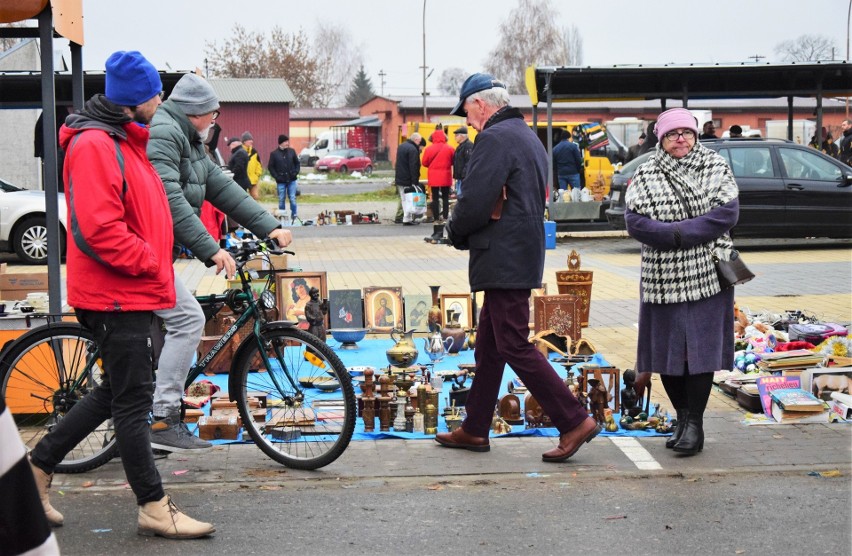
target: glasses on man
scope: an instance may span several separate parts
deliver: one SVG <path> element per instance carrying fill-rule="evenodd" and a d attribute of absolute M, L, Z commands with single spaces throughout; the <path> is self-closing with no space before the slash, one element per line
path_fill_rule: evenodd
<path fill-rule="evenodd" d="M 219 117 L 220 113 L 218 110 L 215 110 L 212 114 L 212 118 L 214 121 Z"/>
<path fill-rule="evenodd" d="M 674 142 L 680 137 L 686 140 L 691 140 L 695 138 L 695 132 L 691 130 L 685 130 L 680 132 L 674 131 L 670 131 L 663 136 L 670 141 Z"/>
<path fill-rule="evenodd" d="M 165 94 L 164 91 L 160 91 L 158 94 L 158 95 L 161 100 L 163 99 Z"/>

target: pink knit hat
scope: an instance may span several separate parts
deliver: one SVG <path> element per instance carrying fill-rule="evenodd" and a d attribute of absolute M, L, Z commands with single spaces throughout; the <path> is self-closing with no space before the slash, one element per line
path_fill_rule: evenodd
<path fill-rule="evenodd" d="M 675 129 L 683 128 L 692 130 L 698 135 L 697 123 L 696 119 L 687 109 L 681 108 L 673 108 L 664 112 L 658 117 L 654 131 L 658 139 L 662 140 L 665 134 Z"/>

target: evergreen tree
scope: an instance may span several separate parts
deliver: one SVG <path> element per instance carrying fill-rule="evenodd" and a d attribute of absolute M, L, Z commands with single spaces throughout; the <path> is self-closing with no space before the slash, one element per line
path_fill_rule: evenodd
<path fill-rule="evenodd" d="M 365 103 L 376 95 L 371 80 L 367 75 L 362 64 L 354 79 L 352 86 L 346 96 L 346 106 L 357 107 Z"/>

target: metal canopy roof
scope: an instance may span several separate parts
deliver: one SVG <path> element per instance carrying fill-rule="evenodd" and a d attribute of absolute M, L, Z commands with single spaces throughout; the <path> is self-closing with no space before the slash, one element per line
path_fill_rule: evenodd
<path fill-rule="evenodd" d="M 780 65 L 673 65 L 651 66 L 575 67 L 542 67 L 534 69 L 534 88 L 528 82 L 528 91 L 534 103 L 546 101 L 549 91 L 554 102 L 602 99 L 696 99 L 729 98 L 844 96 L 852 95 L 852 65 L 848 62 L 829 62 Z"/>
<path fill-rule="evenodd" d="M 364 116 L 362 117 L 345 122 L 332 126 L 330 127 L 381 127 L 381 122 L 377 116 Z"/>

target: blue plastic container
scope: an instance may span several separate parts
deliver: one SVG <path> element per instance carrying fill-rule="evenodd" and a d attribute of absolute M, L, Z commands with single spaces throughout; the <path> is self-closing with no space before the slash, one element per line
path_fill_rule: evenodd
<path fill-rule="evenodd" d="M 556 249 L 556 221 L 544 221 L 545 243 L 546 249 Z"/>

